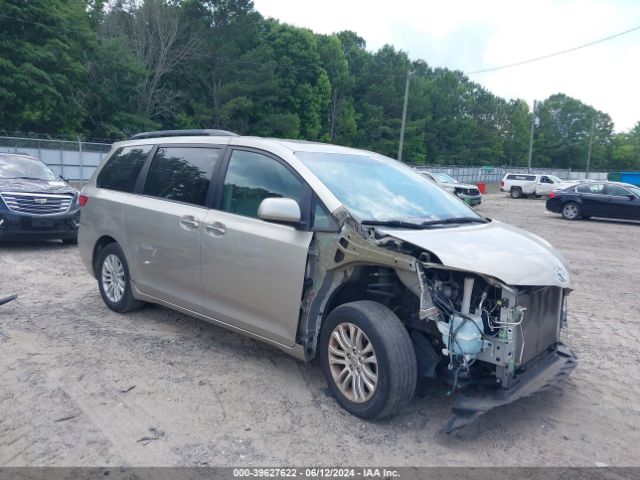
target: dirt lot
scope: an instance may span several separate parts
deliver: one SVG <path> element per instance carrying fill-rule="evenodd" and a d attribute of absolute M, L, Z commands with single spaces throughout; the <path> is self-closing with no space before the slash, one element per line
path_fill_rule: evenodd
<path fill-rule="evenodd" d="M 579 365 L 565 386 L 490 412 L 473 425 L 447 436 L 438 432 L 447 417 L 451 401 L 441 383 L 425 384 L 401 416 L 370 424 L 347 414 L 328 396 L 318 365 L 300 363 L 272 348 L 186 316 L 155 306 L 127 315 L 114 314 L 102 304 L 95 281 L 84 270 L 75 247 L 52 243 L 0 246 L 0 294 L 20 293 L 19 300 L 0 308 L 0 465 L 345 465 L 581 465 L 640 465 L 640 286 L 640 224 L 609 221 L 568 222 L 544 211 L 544 200 L 511 200 L 500 195 L 488 195 L 480 209 L 484 214 L 521 226 L 549 240 L 564 253 L 572 266 L 575 291 L 571 294 L 567 342 L 579 357 Z"/>

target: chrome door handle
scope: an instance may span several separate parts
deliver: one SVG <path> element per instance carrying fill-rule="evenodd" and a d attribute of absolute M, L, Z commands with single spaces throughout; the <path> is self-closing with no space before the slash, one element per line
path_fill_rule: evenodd
<path fill-rule="evenodd" d="M 199 226 L 199 222 L 194 218 L 196 217 L 191 216 L 187 215 L 189 216 L 184 216 L 180 219 L 180 223 L 183 228 L 188 231 L 197 229 Z"/>
<path fill-rule="evenodd" d="M 226 229 L 225 225 L 219 222 L 214 222 L 213 224 L 209 224 L 205 225 L 205 232 L 212 236 L 217 237 L 224 235 L 226 233 Z"/>

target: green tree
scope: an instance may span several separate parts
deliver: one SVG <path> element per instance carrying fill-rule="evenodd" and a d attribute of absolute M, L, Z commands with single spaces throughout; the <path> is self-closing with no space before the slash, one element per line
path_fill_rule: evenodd
<path fill-rule="evenodd" d="M 80 132 L 86 115 L 85 93 L 89 87 L 86 64 L 88 55 L 93 55 L 96 37 L 90 21 L 88 2 L 79 0 L 0 0 L 0 102 L 0 129 L 6 130 L 72 134 Z"/>
<path fill-rule="evenodd" d="M 273 50 L 277 61 L 276 72 L 278 78 L 279 108 L 284 112 L 296 114 L 300 120 L 300 135 L 304 138 L 312 140 L 320 139 L 322 135 L 322 113 L 330 105 L 331 86 L 327 73 L 322 66 L 316 36 L 309 30 L 298 28 L 271 20 L 266 20 L 268 31 L 265 39 Z"/>
<path fill-rule="evenodd" d="M 522 100 L 512 100 L 505 106 L 506 114 L 506 118 L 503 125 L 504 153 L 504 163 L 510 166 L 526 166 L 528 159 L 529 138 L 530 132 L 531 113 L 527 104 Z"/>
<path fill-rule="evenodd" d="M 611 154 L 611 159 L 607 166 L 612 170 L 631 171 L 636 171 L 640 170 L 640 122 L 638 122 L 633 129 L 628 132 L 614 135 L 612 143 Z"/>
<path fill-rule="evenodd" d="M 353 77 L 349 69 L 349 65 L 339 38 L 335 35 L 327 36 L 319 36 L 318 42 L 322 65 L 327 73 L 330 84 L 331 96 L 327 111 L 325 112 L 326 124 L 324 129 L 328 132 L 327 141 L 335 142 L 340 138 L 343 142 L 352 139 L 355 134 L 357 127 L 355 119 L 355 112 L 350 94 L 354 84 Z"/>
<path fill-rule="evenodd" d="M 536 112 L 539 122 L 534 143 L 534 153 L 532 162 L 534 166 L 564 168 L 585 169 L 592 121 L 594 122 L 594 139 L 592 151 L 592 168 L 603 168 L 607 164 L 610 151 L 613 131 L 613 124 L 609 115 L 599 111 L 575 99 L 562 94 L 556 94 L 541 102 Z"/>

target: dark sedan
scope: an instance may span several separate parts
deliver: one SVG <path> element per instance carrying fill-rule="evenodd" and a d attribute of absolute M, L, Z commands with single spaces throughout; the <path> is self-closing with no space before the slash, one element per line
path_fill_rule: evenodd
<path fill-rule="evenodd" d="M 26 155 L 0 153 L 0 240 L 61 239 L 66 243 L 76 244 L 80 213 L 77 190 L 71 187 L 37 158 Z"/>
<path fill-rule="evenodd" d="M 604 182 L 585 182 L 561 191 L 551 193 L 546 203 L 547 210 L 561 214 L 566 220 L 575 220 L 579 218 L 587 219 L 593 217 L 640 220 L 640 188 L 629 184 L 602 181 Z"/>

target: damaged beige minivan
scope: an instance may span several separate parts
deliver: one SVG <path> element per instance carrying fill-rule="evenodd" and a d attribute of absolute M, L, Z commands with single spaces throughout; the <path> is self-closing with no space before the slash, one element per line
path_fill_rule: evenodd
<path fill-rule="evenodd" d="M 570 290 L 569 270 L 563 257 L 545 240 L 515 227 L 484 217 L 404 164 L 371 152 L 320 143 L 238 136 L 221 130 L 147 132 L 116 144 L 81 193 L 80 253 L 88 269 L 97 278 L 101 296 L 108 307 L 117 312 L 130 311 L 152 301 L 274 345 L 304 361 L 318 356 L 327 383 L 337 402 L 350 413 L 369 420 L 395 414 L 411 400 L 419 378 L 443 378 L 455 394 L 452 417 L 443 429 L 448 431 L 465 426 L 487 410 L 535 393 L 564 379 L 577 363 L 573 354 L 560 341 L 560 332 L 566 322 L 566 300 Z"/>

